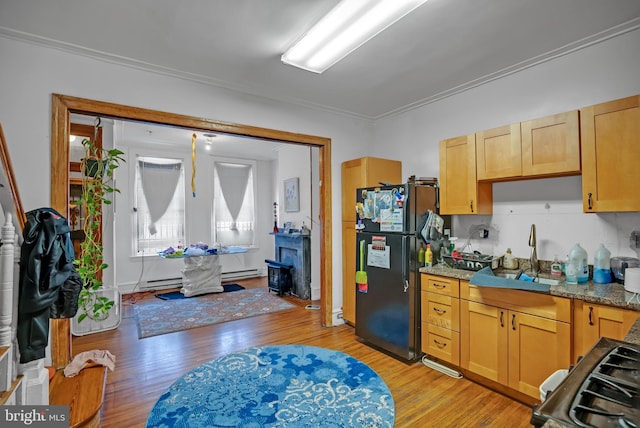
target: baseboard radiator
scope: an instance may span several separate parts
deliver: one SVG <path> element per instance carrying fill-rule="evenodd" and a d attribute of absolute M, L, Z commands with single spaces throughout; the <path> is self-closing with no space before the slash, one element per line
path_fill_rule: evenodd
<path fill-rule="evenodd" d="M 243 279 L 253 278 L 261 276 L 261 271 L 258 269 L 247 269 L 243 270 L 228 272 L 223 272 L 221 276 L 222 282 L 226 282 Z"/>
<path fill-rule="evenodd" d="M 182 277 L 174 277 L 176 278 L 155 279 L 142 282 L 139 288 L 141 291 L 150 290 L 158 290 L 172 288 L 178 288 L 182 287 Z M 221 275 L 222 282 L 227 282 L 244 279 L 260 277 L 262 273 L 260 269 L 246 269 L 242 270 L 227 272 L 223 272 Z"/>
<path fill-rule="evenodd" d="M 157 279 L 145 281 L 140 283 L 139 289 L 142 291 L 149 290 L 158 290 L 170 288 L 178 288 L 182 287 L 182 277 L 177 277 L 173 278 Z"/>

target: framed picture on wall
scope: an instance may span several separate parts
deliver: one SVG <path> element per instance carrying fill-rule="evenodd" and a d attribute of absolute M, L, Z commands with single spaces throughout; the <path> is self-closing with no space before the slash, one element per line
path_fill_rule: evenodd
<path fill-rule="evenodd" d="M 300 210 L 299 201 L 299 178 L 292 178 L 284 181 L 284 192 L 285 208 L 285 212 L 297 212 Z"/>

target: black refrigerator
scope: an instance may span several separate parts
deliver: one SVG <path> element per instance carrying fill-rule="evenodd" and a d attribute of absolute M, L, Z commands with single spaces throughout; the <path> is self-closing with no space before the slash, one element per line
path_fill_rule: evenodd
<path fill-rule="evenodd" d="M 430 211 L 437 213 L 438 203 L 438 189 L 436 179 L 428 181 L 411 181 L 398 185 L 384 185 L 379 187 L 358 189 L 356 209 L 358 219 L 356 239 L 356 319 L 355 334 L 363 341 L 404 360 L 411 361 L 421 357 L 420 333 L 420 275 L 418 269 L 418 250 L 422 241 L 419 232 L 425 223 Z"/>

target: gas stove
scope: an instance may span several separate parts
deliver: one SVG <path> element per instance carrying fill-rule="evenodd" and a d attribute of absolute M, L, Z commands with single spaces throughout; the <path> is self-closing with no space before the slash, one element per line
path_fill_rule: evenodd
<path fill-rule="evenodd" d="M 554 422 L 565 427 L 589 427 L 606 428 L 611 427 L 640 428 L 640 346 L 625 342 L 602 337 L 578 363 L 569 374 L 541 405 L 534 408 L 531 421 L 535 427 L 552 426 Z"/>

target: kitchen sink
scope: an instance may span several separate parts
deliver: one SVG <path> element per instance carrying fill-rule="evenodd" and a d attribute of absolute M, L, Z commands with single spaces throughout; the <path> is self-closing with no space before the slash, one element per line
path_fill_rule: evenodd
<path fill-rule="evenodd" d="M 536 277 L 533 282 L 548 285 L 558 285 L 562 283 L 562 281 L 557 280 L 553 279 Z M 502 278 L 511 279 L 516 279 L 517 274 L 511 273 L 495 273 L 495 275 Z M 532 282 L 530 281 L 523 281 L 526 282 Z"/>

